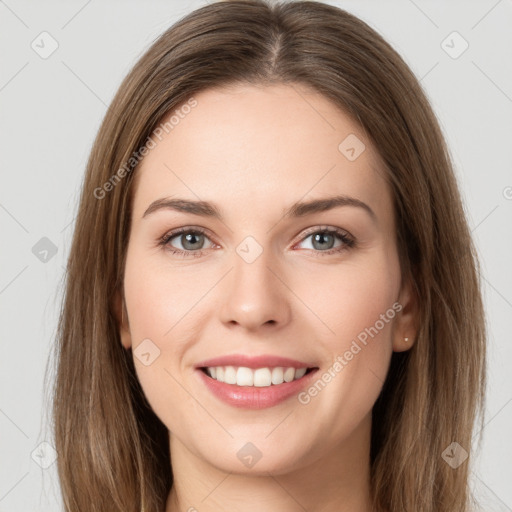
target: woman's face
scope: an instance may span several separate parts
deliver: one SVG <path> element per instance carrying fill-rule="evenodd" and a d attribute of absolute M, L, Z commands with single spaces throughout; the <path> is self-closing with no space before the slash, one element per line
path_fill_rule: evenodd
<path fill-rule="evenodd" d="M 413 338 L 409 287 L 402 286 L 391 196 L 379 158 L 363 130 L 326 98 L 300 86 L 241 86 L 205 91 L 195 96 L 196 106 L 179 110 L 168 131 L 159 130 L 151 149 L 138 167 L 124 280 L 127 317 L 120 329 L 123 346 L 132 348 L 137 375 L 150 405 L 171 433 L 171 449 L 180 449 L 224 471 L 285 473 L 292 468 L 304 467 L 329 455 L 367 454 L 373 405 L 383 385 L 393 351 L 407 350 Z"/>

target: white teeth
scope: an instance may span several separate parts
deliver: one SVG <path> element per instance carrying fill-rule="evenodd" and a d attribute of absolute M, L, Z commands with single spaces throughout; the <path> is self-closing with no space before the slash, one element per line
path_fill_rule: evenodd
<path fill-rule="evenodd" d="M 247 367 L 241 367 L 228 366 L 224 367 L 209 367 L 205 370 L 209 376 L 217 381 L 240 386 L 265 387 L 282 384 L 284 382 L 290 382 L 301 378 L 305 375 L 307 368 L 296 369 L 292 367 L 285 368 L 281 367 L 252 369 Z"/>
<path fill-rule="evenodd" d="M 276 385 L 281 384 L 284 382 L 283 373 L 283 368 L 281 367 L 277 367 L 272 369 L 272 384 Z"/>
<path fill-rule="evenodd" d="M 295 379 L 296 379 L 300 378 L 304 376 L 307 370 L 307 368 L 300 368 L 295 371 Z"/>
<path fill-rule="evenodd" d="M 284 373 L 284 381 L 287 382 L 291 382 L 293 379 L 294 381 L 295 373 L 295 369 L 293 368 L 287 368 Z"/>
<path fill-rule="evenodd" d="M 244 367 L 239 367 L 236 374 L 236 384 L 239 386 L 253 386 L 254 380 L 254 375 L 252 370 L 248 368 Z"/>
<path fill-rule="evenodd" d="M 236 384 L 236 369 L 232 366 L 227 366 L 226 368 L 225 366 L 224 378 L 224 382 L 230 384 Z"/>
<path fill-rule="evenodd" d="M 271 373 L 269 368 L 262 368 L 254 371 L 254 387 L 267 387 L 271 385 Z"/>

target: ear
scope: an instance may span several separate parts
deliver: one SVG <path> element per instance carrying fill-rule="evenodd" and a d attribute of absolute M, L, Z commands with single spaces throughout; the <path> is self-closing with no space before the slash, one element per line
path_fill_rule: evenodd
<path fill-rule="evenodd" d="M 402 306 L 396 317 L 393 336 L 393 351 L 398 352 L 407 351 L 413 346 L 418 332 L 419 316 L 419 301 L 417 295 L 414 291 L 411 278 L 408 278 L 402 286 L 397 302 Z"/>
<path fill-rule="evenodd" d="M 123 294 L 119 289 L 115 292 L 113 308 L 114 308 L 114 313 L 122 345 L 126 350 L 130 349 L 132 345 L 127 312 Z"/>

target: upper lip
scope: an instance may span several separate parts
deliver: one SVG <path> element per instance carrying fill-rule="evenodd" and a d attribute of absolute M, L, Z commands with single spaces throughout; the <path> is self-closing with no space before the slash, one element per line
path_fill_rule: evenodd
<path fill-rule="evenodd" d="M 208 367 L 230 366 L 241 367 L 246 367 L 254 369 L 268 367 L 292 367 L 297 369 L 302 368 L 314 368 L 314 365 L 289 358 L 273 355 L 269 355 L 249 356 L 241 354 L 231 354 L 210 359 L 203 361 L 196 365 L 197 368 Z"/>

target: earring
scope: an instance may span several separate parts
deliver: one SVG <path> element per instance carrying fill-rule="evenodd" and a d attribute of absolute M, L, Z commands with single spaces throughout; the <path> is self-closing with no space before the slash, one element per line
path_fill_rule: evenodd
<path fill-rule="evenodd" d="M 405 342 L 408 342 L 410 340 L 408 339 L 410 338 L 406 337 L 404 338 Z"/>

